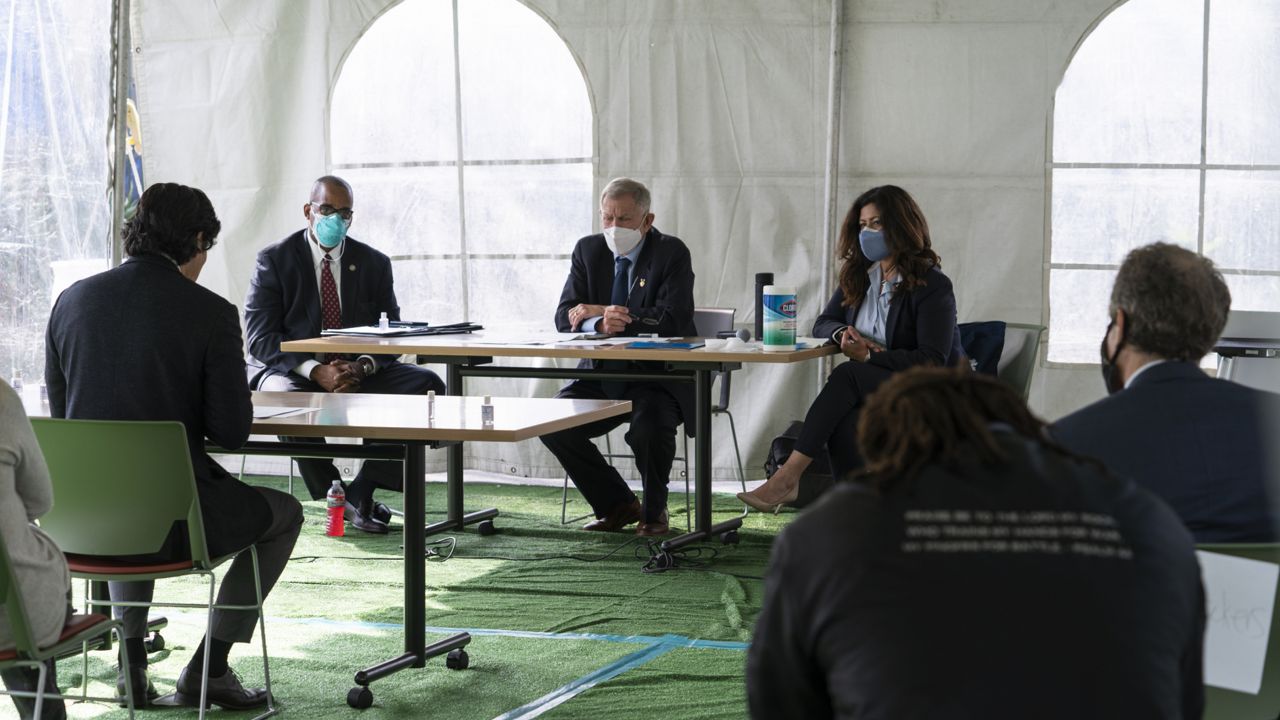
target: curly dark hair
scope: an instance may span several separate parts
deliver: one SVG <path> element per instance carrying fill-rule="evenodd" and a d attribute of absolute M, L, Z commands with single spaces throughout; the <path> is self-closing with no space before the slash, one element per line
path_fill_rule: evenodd
<path fill-rule="evenodd" d="M 843 297 L 843 306 L 856 308 L 864 300 L 870 282 L 867 273 L 872 263 L 862 252 L 858 238 L 860 231 L 859 224 L 861 211 L 867 204 L 876 204 L 885 238 L 902 281 L 894 292 L 907 292 L 926 284 L 925 277 L 930 268 L 942 266 L 940 257 L 933 251 L 927 222 L 919 206 L 904 189 L 891 185 L 872 187 L 856 198 L 842 225 L 836 255 L 843 262 L 838 275 Z"/>
<path fill-rule="evenodd" d="M 918 367 L 896 373 L 869 397 L 858 425 L 858 444 L 866 463 L 860 478 L 883 490 L 899 482 L 912 479 L 926 466 L 938 463 L 952 468 L 963 457 L 975 457 L 984 464 L 1000 464 L 1008 460 L 991 429 L 992 422 L 1004 424 L 1020 435 L 1034 440 L 1058 453 L 1075 457 L 1053 442 L 1045 433 L 1045 423 L 1033 415 L 1022 398 L 1014 389 L 994 378 L 963 368 L 938 368 Z"/>
<path fill-rule="evenodd" d="M 130 256 L 161 253 L 179 265 L 183 265 L 200 252 L 208 250 L 214 246 L 221 226 L 211 203 L 203 191 L 176 183 L 157 183 L 148 187 L 139 200 L 134 216 L 126 222 L 122 230 L 123 249 Z M 196 237 L 203 232 L 203 242 Z"/>
<path fill-rule="evenodd" d="M 1230 292 L 1222 276 L 1210 260 L 1180 246 L 1157 242 L 1133 250 L 1126 257 L 1117 274 L 1110 299 L 1110 314 L 1113 319 L 1117 310 L 1123 310 L 1126 316 L 1125 342 L 1139 350 L 1170 360 L 1197 362 L 1209 352 L 1219 338 L 1226 323 L 1231 303 Z"/>

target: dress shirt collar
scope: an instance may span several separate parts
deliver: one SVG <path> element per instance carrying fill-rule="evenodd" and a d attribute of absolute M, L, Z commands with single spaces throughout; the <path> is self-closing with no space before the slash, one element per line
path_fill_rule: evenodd
<path fill-rule="evenodd" d="M 319 245 L 315 239 L 309 225 L 305 230 L 305 236 L 313 258 L 313 264 L 318 269 L 322 266 L 323 258 L 327 252 L 331 261 L 335 264 L 333 270 L 340 264 L 342 254 L 345 247 L 345 238 L 339 245 L 332 249 L 327 251 Z"/>
<path fill-rule="evenodd" d="M 873 288 L 875 293 L 882 294 L 883 288 L 880 287 L 883 281 L 883 272 L 880 262 L 874 262 L 867 270 L 870 282 L 870 287 Z M 900 273 L 896 273 L 888 282 L 891 288 L 896 286 L 901 282 L 902 278 Z"/>
<path fill-rule="evenodd" d="M 1158 365 L 1163 364 L 1170 361 L 1163 359 L 1158 359 L 1147 363 L 1140 367 L 1128 378 L 1124 384 L 1124 389 L 1128 389 L 1133 382 L 1143 373 L 1149 369 Z"/>

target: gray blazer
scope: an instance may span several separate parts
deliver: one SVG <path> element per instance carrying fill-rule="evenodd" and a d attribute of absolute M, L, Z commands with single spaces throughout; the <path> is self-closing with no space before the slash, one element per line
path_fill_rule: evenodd
<path fill-rule="evenodd" d="M 52 486 L 47 467 L 19 397 L 8 384 L 0 382 L 0 449 L 0 529 L 26 610 L 34 641 L 40 646 L 48 646 L 57 640 L 67 619 L 70 578 L 65 558 L 55 543 L 32 522 L 47 513 L 53 506 Z M 11 627 L 4 607 L 0 604 L 0 648 L 12 647 L 13 641 Z"/>

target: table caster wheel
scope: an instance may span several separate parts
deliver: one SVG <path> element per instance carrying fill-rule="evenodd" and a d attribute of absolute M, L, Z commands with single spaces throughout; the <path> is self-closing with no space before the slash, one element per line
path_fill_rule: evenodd
<path fill-rule="evenodd" d="M 462 649 L 456 649 L 449 652 L 446 658 L 446 667 L 453 670 L 462 670 L 468 668 L 469 664 L 469 657 L 466 651 Z"/>
<path fill-rule="evenodd" d="M 144 645 L 145 649 L 148 654 L 161 651 L 166 647 L 166 642 L 162 635 L 158 632 L 154 632 L 150 638 L 144 641 Z"/>
<path fill-rule="evenodd" d="M 347 693 L 347 703 L 351 708 L 358 709 L 366 709 L 372 706 L 373 699 L 373 695 L 371 691 L 368 687 L 354 687 Z"/>
<path fill-rule="evenodd" d="M 491 519 L 486 519 L 477 524 L 477 529 L 480 536 L 490 536 L 496 534 L 498 531 Z"/>
<path fill-rule="evenodd" d="M 738 545 L 740 540 L 738 531 L 736 529 L 725 532 L 720 535 L 720 540 L 723 545 Z"/>

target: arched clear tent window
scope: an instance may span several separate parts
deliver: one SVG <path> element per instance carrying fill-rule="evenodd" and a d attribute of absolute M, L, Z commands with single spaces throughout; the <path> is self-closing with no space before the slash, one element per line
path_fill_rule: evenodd
<path fill-rule="evenodd" d="M 1215 261 L 1231 287 L 1233 309 L 1280 311 L 1280 108 L 1280 4 L 1272 0 L 1128 0 L 1102 19 L 1078 48 L 1056 93 L 1052 126 L 1049 303 L 1051 326 L 1047 360 L 1068 363 L 1097 363 L 1113 278 L 1127 251 L 1150 242 L 1166 241 L 1195 250 Z"/>
<path fill-rule="evenodd" d="M 591 232 L 594 207 L 592 192 L 592 112 L 583 73 L 563 41 L 543 18 L 517 0 L 405 0 L 377 19 L 349 52 L 332 93 L 330 109 L 330 153 L 333 172 L 351 181 L 355 192 L 355 217 L 350 234 L 391 255 L 403 318 L 437 323 L 467 319 L 488 324 L 550 326 L 574 241 Z"/>

